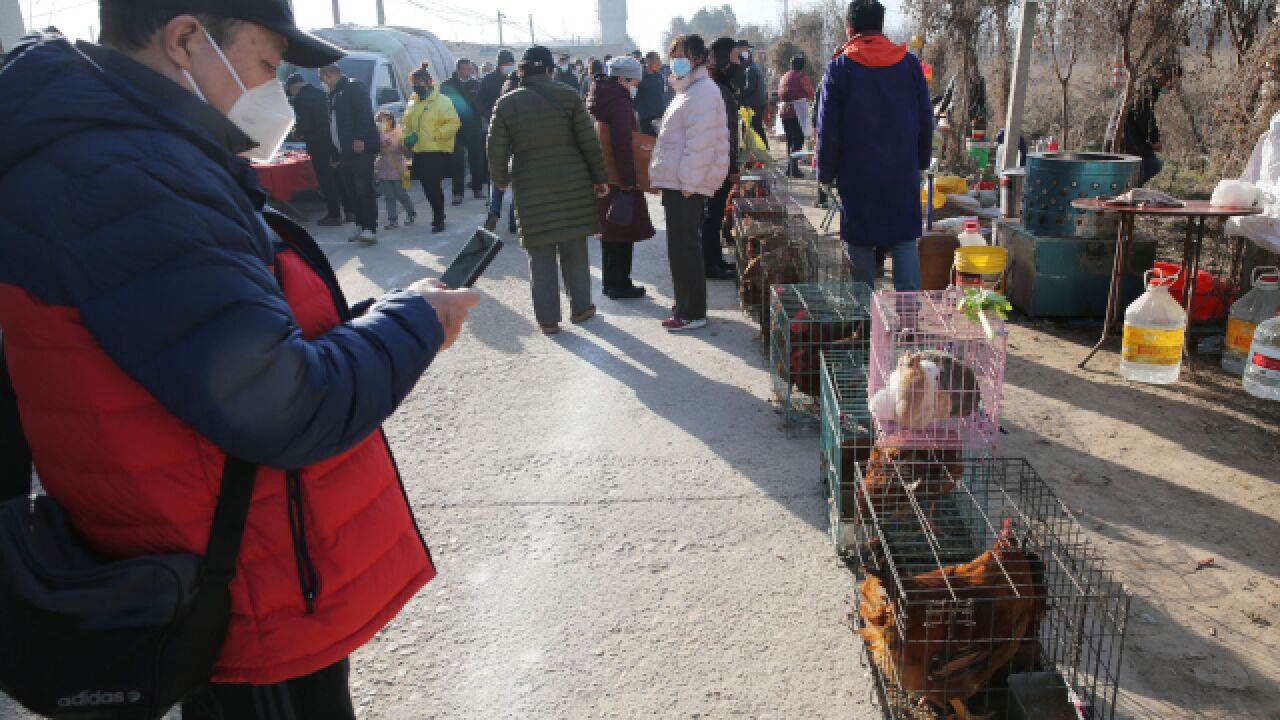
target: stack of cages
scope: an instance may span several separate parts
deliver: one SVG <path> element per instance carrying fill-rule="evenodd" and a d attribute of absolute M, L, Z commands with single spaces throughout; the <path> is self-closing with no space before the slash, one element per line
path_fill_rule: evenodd
<path fill-rule="evenodd" d="M 892 466 L 879 483 L 869 476 L 856 495 L 868 518 L 858 537 L 864 576 L 859 586 L 859 605 L 855 621 L 878 685 L 884 716 L 897 720 L 983 717 L 995 720 L 1070 718 L 1113 719 L 1116 713 L 1119 671 L 1130 603 L 1129 593 L 1105 567 L 1098 549 L 1087 539 L 1081 526 L 1024 459 L 984 459 Z"/>
<path fill-rule="evenodd" d="M 994 338 L 988 338 L 981 323 L 968 319 L 958 308 L 962 293 L 956 290 L 904 293 L 886 289 L 873 294 L 871 301 L 871 336 L 865 370 L 849 369 L 845 358 L 834 356 L 823 363 L 825 397 L 822 416 L 823 469 L 831 510 L 831 532 L 838 554 L 853 557 L 859 530 L 865 534 L 865 508 L 855 500 L 860 484 L 897 464 L 949 467 L 951 463 L 990 457 L 996 441 L 1007 347 L 1007 332 L 999 318 L 990 318 Z"/>
<path fill-rule="evenodd" d="M 737 207 L 739 202 L 759 200 L 775 194 L 776 181 L 765 168 L 744 169 L 738 182 L 732 189 L 726 208 L 724 221 L 721 230 L 722 246 L 727 249 L 735 249 L 738 224 Z"/>
<path fill-rule="evenodd" d="M 787 217 L 787 204 L 783 195 L 771 194 L 761 198 L 740 198 L 734 202 L 735 261 L 738 274 L 737 281 L 741 306 L 749 315 L 758 315 L 760 309 L 754 303 L 758 303 L 759 291 L 757 278 L 747 276 L 747 270 L 762 252 L 770 252 L 788 242 L 786 235 Z M 758 269 L 753 269 L 752 273 L 758 273 Z"/>
<path fill-rule="evenodd" d="M 788 434 L 803 428 L 817 427 L 822 399 L 822 355 L 840 350 L 853 351 L 864 365 L 869 348 L 871 288 L 863 283 L 845 283 L 775 284 L 770 295 L 769 357 L 774 389 Z"/>

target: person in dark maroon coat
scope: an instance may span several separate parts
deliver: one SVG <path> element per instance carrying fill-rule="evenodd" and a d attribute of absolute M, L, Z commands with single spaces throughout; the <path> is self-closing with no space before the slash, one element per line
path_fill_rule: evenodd
<path fill-rule="evenodd" d="M 602 274 L 603 294 L 613 299 L 639 298 L 646 294 L 645 288 L 633 284 L 631 277 L 634 243 L 653 237 L 655 233 L 644 195 L 638 190 L 632 147 L 632 133 L 639 128 L 630 102 L 644 72 L 639 63 L 630 57 L 618 57 L 609 62 L 606 73 L 594 77 L 587 100 L 587 110 L 595 121 L 608 124 L 611 147 L 621 185 L 610 184 L 608 196 L 596 199 L 602 230 Z M 635 210 L 630 224 L 622 225 L 609 222 L 606 215 L 620 192 L 636 192 Z"/>

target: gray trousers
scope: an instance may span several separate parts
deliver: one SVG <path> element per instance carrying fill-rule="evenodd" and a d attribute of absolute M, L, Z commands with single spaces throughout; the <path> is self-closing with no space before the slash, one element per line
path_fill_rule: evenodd
<path fill-rule="evenodd" d="M 396 222 L 398 217 L 397 204 L 405 209 L 408 217 L 416 217 L 416 212 L 407 191 L 404 187 L 401 180 L 380 180 L 379 184 L 384 200 L 388 222 Z"/>
<path fill-rule="evenodd" d="M 662 201 L 665 213 L 669 261 L 675 300 L 674 315 L 683 320 L 689 321 L 705 319 L 707 311 L 706 288 L 706 272 L 702 241 L 703 215 L 707 196 L 692 193 L 687 199 L 680 191 L 664 189 L 662 193 Z"/>
<path fill-rule="evenodd" d="M 561 321 L 561 309 L 558 274 L 563 276 L 565 287 L 570 299 L 571 315 L 583 314 L 592 304 L 590 271 L 587 239 L 582 239 L 528 249 L 531 287 L 535 318 L 539 325 L 555 325 Z"/>

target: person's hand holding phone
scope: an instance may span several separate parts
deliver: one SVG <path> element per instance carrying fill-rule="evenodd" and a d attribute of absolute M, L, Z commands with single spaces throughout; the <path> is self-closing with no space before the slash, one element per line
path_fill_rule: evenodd
<path fill-rule="evenodd" d="M 462 328 L 471 308 L 478 304 L 480 298 L 479 293 L 471 289 L 447 289 L 435 279 L 425 279 L 412 284 L 409 289 L 422 295 L 433 308 L 444 329 L 445 338 L 440 350 L 450 349 L 460 335 Z"/>

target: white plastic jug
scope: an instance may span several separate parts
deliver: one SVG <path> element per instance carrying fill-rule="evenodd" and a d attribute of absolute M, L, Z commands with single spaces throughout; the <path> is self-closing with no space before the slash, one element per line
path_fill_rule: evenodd
<path fill-rule="evenodd" d="M 1263 322 L 1257 327 L 1249 353 L 1249 361 L 1242 377 L 1243 388 L 1250 394 L 1259 398 L 1280 401 L 1280 314 Z"/>
<path fill-rule="evenodd" d="M 1273 266 L 1259 266 L 1252 272 L 1251 290 L 1234 303 L 1230 309 L 1221 363 L 1222 369 L 1237 375 L 1243 372 L 1248 361 L 1250 347 L 1258 324 L 1275 316 L 1280 307 L 1280 269 Z"/>
<path fill-rule="evenodd" d="M 962 247 L 976 246 L 984 246 L 987 244 L 985 239 L 981 232 L 981 225 L 978 219 L 974 218 L 965 220 L 963 226 L 963 231 L 956 237 Z"/>
<path fill-rule="evenodd" d="M 1122 376 L 1133 381 L 1155 384 L 1168 384 L 1176 381 L 1179 377 L 1186 324 L 1186 314 L 1181 305 L 1170 296 L 1170 288 L 1176 281 L 1178 276 L 1164 277 L 1160 276 L 1152 277 L 1154 270 L 1150 270 L 1143 275 L 1148 289 L 1126 309 L 1123 333 L 1122 354 L 1119 371 Z"/>

